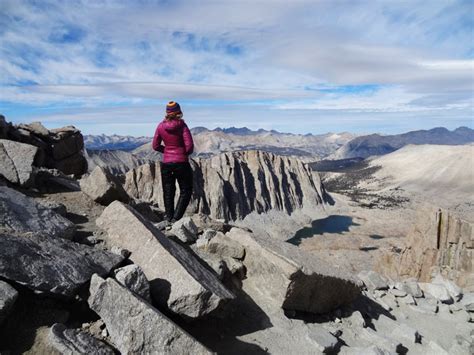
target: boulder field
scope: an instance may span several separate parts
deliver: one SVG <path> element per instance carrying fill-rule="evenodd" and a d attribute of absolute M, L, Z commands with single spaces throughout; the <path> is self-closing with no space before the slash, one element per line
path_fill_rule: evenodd
<path fill-rule="evenodd" d="M 433 354 L 473 354 L 474 294 L 449 279 L 450 273 L 427 274 L 423 279 L 398 277 L 394 281 L 370 269 L 355 276 L 354 271 L 318 258 L 283 240 L 254 232 L 242 225 L 238 227 L 230 222 L 253 212 L 262 213 L 274 209 L 287 214 L 303 209 L 323 208 L 327 196 L 322 185 L 301 161 L 256 151 L 230 153 L 193 162 L 197 186 L 193 202 L 185 217 L 167 229 L 158 195 L 157 164 L 135 169 L 126 179 L 124 189 L 119 179 L 106 170 L 98 168 L 78 182 L 76 172 L 67 169 L 82 148 L 82 135 L 74 129 L 48 130 L 39 124 L 12 126 L 0 120 L 0 138 L 9 141 L 0 147 L 0 353 L 96 354 L 129 354 L 146 353 L 169 354 L 290 354 L 393 354 L 398 353 Z M 437 242 L 458 253 L 472 239 L 464 222 L 441 216 L 437 225 L 452 227 L 438 229 Z M 28 158 L 20 162 L 11 151 L 16 143 L 30 146 L 17 146 Z M 450 253 L 439 250 L 438 260 L 447 260 Z M 448 264 L 459 275 L 464 275 L 457 264 Z M 37 163 L 43 153 L 46 164 Z M 139 176 L 148 170 L 150 177 Z"/>

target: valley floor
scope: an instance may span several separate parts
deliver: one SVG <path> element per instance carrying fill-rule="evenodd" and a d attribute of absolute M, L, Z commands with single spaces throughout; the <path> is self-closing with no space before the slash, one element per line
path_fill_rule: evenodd
<path fill-rule="evenodd" d="M 274 238 L 288 242 L 324 260 L 331 265 L 341 265 L 356 274 L 362 270 L 372 270 L 378 258 L 387 250 L 394 248 L 401 248 L 404 244 L 404 239 L 413 226 L 416 214 L 416 205 L 406 203 L 403 207 L 381 208 L 367 208 L 352 200 L 350 196 L 334 193 L 330 193 L 335 203 L 331 205 L 325 205 L 323 210 L 308 210 L 295 212 L 290 216 L 274 211 L 262 215 L 252 214 L 239 223 L 257 233 L 265 233 Z"/>

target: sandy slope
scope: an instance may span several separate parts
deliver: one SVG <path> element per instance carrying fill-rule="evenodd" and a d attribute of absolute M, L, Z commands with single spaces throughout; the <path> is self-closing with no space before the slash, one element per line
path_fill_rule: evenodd
<path fill-rule="evenodd" d="M 435 203 L 440 206 L 450 208 L 457 208 L 462 205 L 470 207 L 474 206 L 474 145 L 449 146 L 443 145 L 410 145 L 388 155 L 371 160 L 370 165 L 382 167 L 375 174 L 373 180 L 366 185 L 372 190 L 378 189 L 385 190 L 397 188 L 414 198 L 418 198 Z"/>

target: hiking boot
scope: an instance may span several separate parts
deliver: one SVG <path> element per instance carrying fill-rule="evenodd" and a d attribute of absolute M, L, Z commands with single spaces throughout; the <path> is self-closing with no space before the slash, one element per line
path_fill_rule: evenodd
<path fill-rule="evenodd" d="M 166 230 L 168 231 L 171 230 L 172 226 L 176 221 L 174 218 L 169 221 L 168 222 L 168 223 L 165 229 Z"/>
<path fill-rule="evenodd" d="M 161 231 L 166 230 L 170 230 L 172 226 L 172 224 L 176 221 L 172 219 L 171 221 L 167 220 L 162 221 L 154 224 L 156 228 L 160 230 Z"/>

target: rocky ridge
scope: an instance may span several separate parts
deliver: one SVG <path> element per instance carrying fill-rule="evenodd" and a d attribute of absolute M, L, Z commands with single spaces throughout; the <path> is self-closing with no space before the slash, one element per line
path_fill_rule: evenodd
<path fill-rule="evenodd" d="M 252 212 L 262 213 L 272 209 L 281 210 L 289 214 L 298 209 L 309 209 L 320 208 L 327 200 L 327 195 L 320 181 L 313 177 L 307 165 L 300 161 L 290 158 L 259 151 L 244 151 L 242 152 L 226 153 L 206 159 L 204 158 L 192 160 L 191 165 L 194 171 L 195 179 L 193 197 L 187 212 L 194 213 L 203 213 L 218 219 L 232 220 L 241 219 Z M 163 207 L 160 164 L 151 162 L 126 173 L 124 186 L 129 195 L 140 200 L 153 203 Z"/>
<path fill-rule="evenodd" d="M 84 144 L 83 137 L 80 131 L 72 126 L 64 127 L 51 130 L 46 129 L 40 122 L 35 122 L 28 124 L 23 124 L 15 125 L 6 122 L 5 117 L 0 114 L 0 140 L 4 139 L 9 141 L 0 143 L 0 160 L 2 162 L 0 174 L 5 176 L 6 174 L 2 171 L 5 167 L 5 161 L 12 160 L 8 165 L 16 167 L 20 175 L 23 168 L 18 163 L 26 164 L 30 166 L 43 167 L 50 169 L 56 169 L 67 175 L 72 174 L 78 176 L 84 174 L 87 170 L 87 162 L 84 156 Z M 23 143 L 31 147 L 36 147 L 34 154 L 28 159 L 34 162 L 22 162 L 12 153 L 15 152 L 19 153 L 21 145 L 18 143 Z M 14 149 L 8 148 L 8 145 L 17 145 L 18 147 Z M 29 148 L 31 151 L 35 148 Z M 6 148 L 3 143 L 7 144 Z"/>

